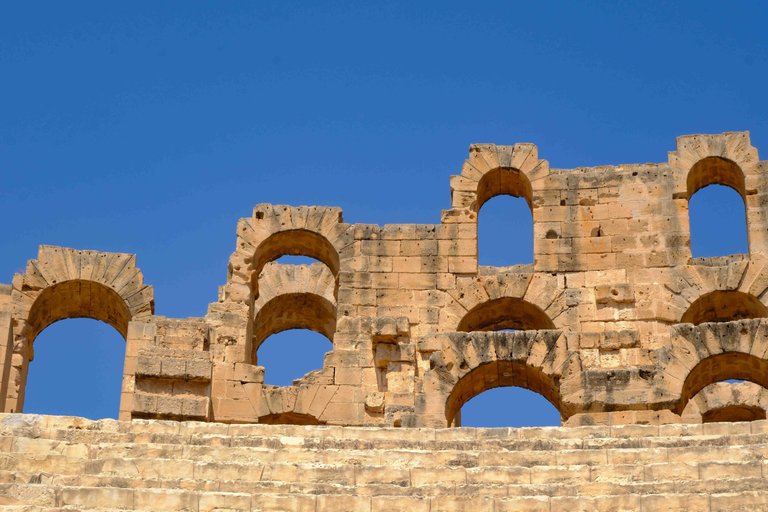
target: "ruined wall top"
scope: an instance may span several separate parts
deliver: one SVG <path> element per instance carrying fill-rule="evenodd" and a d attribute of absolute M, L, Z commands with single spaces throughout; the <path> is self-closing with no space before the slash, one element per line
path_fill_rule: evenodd
<path fill-rule="evenodd" d="M 768 275 L 766 162 L 761 162 L 747 132 L 681 136 L 666 163 L 568 169 L 552 169 L 533 144 L 471 145 L 468 158 L 450 181 L 451 201 L 438 224 L 370 225 L 345 223 L 340 208 L 261 204 L 237 223 L 236 245 L 227 265 L 227 278 L 204 318 L 172 319 L 154 315 L 154 299 L 131 255 L 43 246 L 9 287 L 0 287 L 0 363 L 2 367 L 1 409 L 10 412 L 22 410 L 24 385 L 35 338 L 50 322 L 81 315 L 110 323 L 126 338 L 127 347 L 120 417 L 190 419 L 239 423 L 318 423 L 348 425 L 435 426 L 459 425 L 461 405 L 481 392 L 499 386 L 521 386 L 542 394 L 560 411 L 564 424 L 701 422 L 717 418 L 765 418 L 764 389 L 768 384 Z M 688 202 L 694 193 L 712 183 L 734 188 L 744 201 L 749 253 L 716 258 L 691 258 Z M 500 194 L 525 198 L 533 217 L 533 264 L 499 268 L 478 266 L 477 214 L 488 200 Z M 285 387 L 264 385 L 264 367 L 258 365 L 258 348 L 270 335 L 292 328 L 313 329 L 334 343 L 323 366 Z M 319 260 L 314 265 L 286 265 L 275 261 L 283 255 L 303 255 Z"/>

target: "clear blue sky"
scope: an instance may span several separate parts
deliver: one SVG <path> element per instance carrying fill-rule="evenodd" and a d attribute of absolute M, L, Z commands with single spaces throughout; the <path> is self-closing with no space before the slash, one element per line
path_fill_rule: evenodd
<path fill-rule="evenodd" d="M 135 253 L 148 283 L 154 285 L 157 314 L 179 317 L 202 315 L 225 279 L 227 258 L 234 248 L 235 224 L 259 202 L 342 206 L 346 221 L 356 223 L 436 223 L 449 202 L 448 175 L 458 173 L 470 142 L 534 142 L 554 167 L 665 161 L 679 134 L 750 130 L 753 144 L 768 158 L 767 49 L 768 4 L 761 2 L 299 2 L 252 2 L 4 3 L 0 8 L 0 217 L 5 222 L 0 244 L 0 282 L 8 283 L 43 244 Z M 72 371 L 69 365 L 86 354 L 101 362 L 123 349 L 118 334 L 95 321 L 75 320 L 54 324 L 38 337 L 29 409 L 53 412 L 73 396 L 81 407 L 71 412 L 94 416 L 116 415 L 110 384 L 87 386 L 74 381 L 103 365 L 107 374 L 119 373 L 105 362 Z M 496 251 L 510 262 L 530 260 L 530 245 L 512 243 L 509 235 L 505 246 L 481 246 L 481 258 Z M 518 397 L 506 396 L 479 410 L 485 425 L 501 410 L 522 411 Z M 496 199 L 481 211 L 481 220 L 511 212 L 515 201 L 497 207 Z M 705 222 L 715 228 L 723 214 Z M 95 388 L 107 398 L 90 397 Z M 539 422 L 526 414 L 521 423 Z M 493 229 L 510 230 L 509 221 Z"/>

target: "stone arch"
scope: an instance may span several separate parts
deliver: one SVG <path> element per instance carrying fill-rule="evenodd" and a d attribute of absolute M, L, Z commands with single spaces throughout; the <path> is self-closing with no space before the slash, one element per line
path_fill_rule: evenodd
<path fill-rule="evenodd" d="M 325 264 L 332 274 L 336 276 L 339 270 L 339 256 L 337 251 L 327 239 L 318 233 L 304 229 L 289 229 L 291 230 L 280 231 L 269 236 L 259 245 L 251 264 L 253 270 L 251 279 L 254 289 L 258 288 L 259 277 L 265 265 L 284 255 L 296 255 L 312 257 Z"/>
<path fill-rule="evenodd" d="M 733 189 L 741 195 L 743 200 L 746 196 L 746 189 L 744 173 L 738 165 L 730 159 L 719 156 L 708 156 L 700 160 L 693 165 L 689 171 L 686 179 L 687 193 L 688 200 L 699 190 L 709 185 L 716 184 L 727 186 Z"/>
<path fill-rule="evenodd" d="M 422 424 L 434 426 L 449 426 L 456 418 L 456 414 L 467 400 L 483 391 L 501 386 L 520 386 L 542 394 L 559 410 L 564 419 L 574 412 L 562 399 L 561 382 L 565 375 L 572 373 L 572 361 L 579 356 L 568 351 L 565 338 L 559 330 L 539 330 L 534 331 L 500 332 L 458 332 L 435 335 L 422 341 L 418 350 L 429 360 L 429 369 L 424 372 L 422 391 L 416 402 L 418 406 L 416 413 L 422 415 Z"/>
<path fill-rule="evenodd" d="M 487 201 L 494 197 L 501 195 L 507 195 L 522 198 L 527 202 L 528 206 L 532 209 L 532 188 L 530 182 L 525 174 L 514 168 L 498 168 L 490 171 L 483 175 L 477 186 L 477 198 L 475 203 L 471 207 L 474 211 L 478 212 Z"/>
<path fill-rule="evenodd" d="M 727 132 L 722 134 L 702 135 L 690 135 L 678 137 L 675 151 L 669 153 L 668 163 L 675 174 L 674 197 L 689 199 L 692 194 L 701 187 L 715 183 L 732 187 L 744 196 L 750 193 L 757 186 L 756 175 L 759 171 L 758 151 L 751 145 L 749 132 Z"/>
<path fill-rule="evenodd" d="M 465 161 L 460 175 L 451 177 L 452 209 L 468 209 L 476 213 L 487 200 L 497 195 L 506 194 L 524 198 L 533 209 L 533 183 L 549 174 L 549 165 L 547 161 L 539 159 L 537 147 L 532 144 L 523 143 L 510 146 L 499 146 L 492 144 L 476 144 L 470 146 L 469 158 Z"/>
<path fill-rule="evenodd" d="M 759 318 L 719 322 L 703 323 L 696 325 L 685 323 L 671 326 L 671 339 L 669 345 L 659 350 L 657 357 L 658 370 L 654 384 L 655 392 L 660 403 L 666 403 L 670 409 L 680 415 L 691 398 L 708 385 L 729 379 L 738 379 L 750 381 L 765 387 L 768 382 L 768 319 Z"/>
<path fill-rule="evenodd" d="M 447 291 L 448 299 L 441 312 L 440 327 L 442 331 L 466 331 L 468 326 L 485 323 L 487 327 L 480 327 L 479 330 L 490 330 L 497 322 L 497 329 L 513 328 L 528 329 L 556 328 L 567 308 L 565 297 L 565 284 L 561 277 L 545 273 L 498 271 L 474 277 L 465 277 L 457 279 L 455 288 Z M 509 317 L 504 321 L 504 312 Z M 486 319 L 479 324 L 481 318 Z"/>
<path fill-rule="evenodd" d="M 254 309 L 258 311 L 270 300 L 282 294 L 303 293 L 311 293 L 322 297 L 335 306 L 336 304 L 337 285 L 335 276 L 327 266 L 322 264 L 300 265 L 286 265 L 273 262 L 265 264 L 258 278 L 260 285 L 260 292 L 254 303 Z"/>
<path fill-rule="evenodd" d="M 690 372 L 683 383 L 681 394 L 676 410 L 678 414 L 682 413 L 690 399 L 707 386 L 712 384 L 730 379 L 738 379 L 752 382 L 764 388 L 768 387 L 768 360 L 747 353 L 731 352 L 711 356 L 700 361 Z"/>
<path fill-rule="evenodd" d="M 301 255 L 316 258 L 327 266 L 333 275 L 337 276 L 341 266 L 341 252 L 350 242 L 349 235 L 343 222 L 341 209 L 328 207 L 296 207 L 281 205 L 260 204 L 254 207 L 254 212 L 251 218 L 240 220 L 238 224 L 237 248 L 230 258 L 228 268 L 228 282 L 223 288 L 221 300 L 225 301 L 247 303 L 259 294 L 258 279 L 264 265 L 284 255 Z"/>
<path fill-rule="evenodd" d="M 506 329 L 528 330 L 543 329 L 555 329 L 554 324 L 544 311 L 540 308 L 522 299 L 510 297 L 503 297 L 479 304 L 468 312 L 459 323 L 457 330 L 465 332 L 474 331 L 492 331 Z"/>
<path fill-rule="evenodd" d="M 446 401 L 446 419 L 448 426 L 461 426 L 460 412 L 463 405 L 471 399 L 483 392 L 499 387 L 517 386 L 533 391 L 545 397 L 559 411 L 561 407 L 561 400 L 557 382 L 550 376 L 545 374 L 541 369 L 532 367 L 517 361 L 495 361 L 481 364 L 459 379 L 454 386 Z"/>
<path fill-rule="evenodd" d="M 309 329 L 324 335 L 332 342 L 336 328 L 336 308 L 334 303 L 319 295 L 311 293 L 284 293 L 271 299 L 257 310 L 254 320 L 252 350 L 254 362 L 259 347 L 270 335 L 291 329 Z"/>
<path fill-rule="evenodd" d="M 253 336 L 249 353 L 253 353 L 253 360 L 256 361 L 256 353 L 261 344 L 271 335 L 294 328 L 309 329 L 322 334 L 332 342 L 336 328 L 336 280 L 327 267 L 321 264 L 303 265 L 286 265 L 270 262 L 265 265 L 259 277 L 261 292 L 254 302 Z"/>
<path fill-rule="evenodd" d="M 768 406 L 768 389 L 749 381 L 735 382 L 719 382 L 706 386 L 697 393 L 688 401 L 681 414 L 683 420 L 699 421 L 703 423 L 729 421 L 749 421 L 766 418 L 766 410 Z"/>
<path fill-rule="evenodd" d="M 326 422 L 318 420 L 317 418 L 311 415 L 302 413 L 296 413 L 292 411 L 287 412 L 267 414 L 258 418 L 258 423 L 263 424 L 280 424 L 303 425 L 325 425 Z"/>
<path fill-rule="evenodd" d="M 740 194 L 745 205 L 749 252 L 754 253 L 765 250 L 768 239 L 764 234 L 768 226 L 762 214 L 762 208 L 757 192 L 765 187 L 765 176 L 760 171 L 760 164 L 757 150 L 751 145 L 749 132 L 728 132 L 714 135 L 691 135 L 678 138 L 676 151 L 669 153 L 669 165 L 673 173 L 673 199 L 682 203 L 676 208 L 681 226 L 689 226 L 687 215 L 687 202 L 696 191 L 708 185 L 719 184 L 732 188 Z"/>
<path fill-rule="evenodd" d="M 658 319 L 667 323 L 719 321 L 735 320 L 740 318 L 763 317 L 763 309 L 768 293 L 768 258 L 763 254 L 755 254 L 748 258 L 742 254 L 713 259 L 708 264 L 692 264 L 672 269 L 659 289 L 664 305 L 663 314 L 658 315 Z M 725 309 L 715 310 L 707 317 L 706 311 L 729 299 L 736 300 L 730 308 L 735 315 L 729 318 Z M 741 303 L 744 308 L 736 308 Z"/>
<path fill-rule="evenodd" d="M 6 411 L 19 410 L 23 407 L 23 394 L 29 362 L 33 359 L 33 343 L 38 334 L 49 325 L 63 319 L 84 317 L 102 321 L 112 326 L 126 339 L 129 322 L 149 318 L 154 312 L 153 289 L 143 283 L 143 275 L 135 265 L 135 255 L 86 251 L 50 246 L 40 246 L 38 258 L 28 262 L 25 274 L 15 275 L 12 292 L 13 316 L 17 325 L 14 331 L 14 353 L 18 355 L 12 367 L 5 407 Z"/>
<path fill-rule="evenodd" d="M 706 322 L 720 322 L 744 319 L 768 317 L 768 308 L 754 296 L 743 292 L 732 290 L 716 290 L 705 294 L 695 300 L 683 314 L 680 320 L 681 323 L 687 323 L 698 324 Z"/>

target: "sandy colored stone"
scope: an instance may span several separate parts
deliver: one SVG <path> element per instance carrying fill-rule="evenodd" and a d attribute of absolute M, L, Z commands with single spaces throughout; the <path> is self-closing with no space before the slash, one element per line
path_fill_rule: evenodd
<path fill-rule="evenodd" d="M 520 386 L 541 394 L 557 408 L 565 425 L 680 424 L 763 420 L 768 406 L 768 212 L 767 163 L 761 161 L 746 132 L 679 136 L 665 163 L 553 169 L 533 144 L 475 144 L 448 183 L 451 196 L 438 224 L 370 225 L 345 223 L 340 208 L 259 204 L 237 224 L 235 252 L 222 265 L 228 275 L 204 317 L 178 319 L 155 316 L 153 288 L 145 282 L 135 255 L 45 246 L 8 285 L 0 285 L 0 411 L 23 411 L 24 391 L 36 336 L 52 322 L 73 317 L 97 318 L 113 326 L 127 340 L 119 419 L 145 418 L 257 424 L 392 426 L 404 428 L 459 426 L 461 406 L 478 394 L 497 386 Z M 698 190 L 711 184 L 730 186 L 744 199 L 749 246 L 748 254 L 692 259 L 688 202 Z M 478 266 L 478 224 L 483 204 L 497 195 L 514 195 L 527 201 L 533 217 L 533 263 L 496 267 Z M 259 365 L 258 348 L 271 335 L 294 327 L 315 330 L 334 342 L 322 366 L 284 387 L 263 385 L 266 368 Z M 284 255 L 304 255 L 319 261 L 310 265 L 286 265 L 274 261 Z M 728 427 L 710 426 L 707 434 L 736 433 Z M 613 432 L 631 439 L 638 431 L 630 428 Z"/>

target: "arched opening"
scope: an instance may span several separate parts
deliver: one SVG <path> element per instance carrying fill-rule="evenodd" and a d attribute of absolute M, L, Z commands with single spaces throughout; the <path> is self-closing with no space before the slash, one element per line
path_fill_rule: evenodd
<path fill-rule="evenodd" d="M 284 265 L 310 265 L 319 263 L 323 263 L 319 260 L 308 256 L 298 255 L 283 255 L 274 260 L 277 263 Z"/>
<path fill-rule="evenodd" d="M 532 189 L 530 183 L 525 175 L 517 169 L 509 168 L 498 168 L 487 173 L 480 179 L 477 189 L 477 199 L 473 207 L 478 213 L 478 263 L 482 265 L 503 266 L 533 263 L 533 240 Z"/>
<path fill-rule="evenodd" d="M 488 200 L 499 195 L 508 195 L 524 198 L 531 210 L 532 208 L 532 188 L 528 179 L 523 173 L 516 169 L 512 168 L 498 168 L 484 174 L 478 183 L 476 204 L 474 206 L 475 211 L 479 211 Z"/>
<path fill-rule="evenodd" d="M 265 367 L 265 382 L 277 385 L 290 385 L 293 380 L 302 376 L 311 370 L 322 368 L 324 355 L 328 348 L 326 341 L 332 342 L 336 327 L 336 309 L 334 305 L 319 295 L 308 293 L 287 293 L 273 298 L 260 308 L 254 319 L 253 338 L 253 356 L 254 364 L 259 364 Z M 269 337 L 269 346 L 262 352 L 261 347 Z M 324 338 L 319 344 L 318 338 Z"/>
<path fill-rule="evenodd" d="M 695 300 L 681 317 L 681 323 L 691 323 L 696 325 L 707 322 L 723 322 L 743 319 L 768 317 L 768 308 L 753 295 L 737 291 L 724 291 L 718 290 L 706 294 Z"/>
<path fill-rule="evenodd" d="M 326 336 L 307 329 L 290 329 L 269 336 L 260 346 L 257 351 L 258 364 L 265 368 L 264 377 L 265 385 L 290 386 L 294 381 L 312 371 L 323 367 L 325 354 L 332 349 L 332 344 Z M 276 423 L 285 423 L 285 421 L 276 421 Z"/>
<path fill-rule="evenodd" d="M 31 344 L 39 333 L 49 325 L 59 320 L 70 318 L 90 318 L 102 321 L 112 326 L 125 338 L 131 313 L 122 297 L 114 290 L 100 283 L 84 280 L 71 280 L 55 284 L 44 289 L 37 297 L 26 320 L 26 324 L 22 334 Z"/>
<path fill-rule="evenodd" d="M 694 194 L 689 201 L 689 209 L 691 253 L 693 257 L 713 257 L 734 254 L 745 254 L 749 252 L 745 205 L 742 197 L 732 187 L 714 184 L 705 187 Z"/>
<path fill-rule="evenodd" d="M 286 413 L 274 414 L 262 416 L 258 418 L 258 423 L 265 424 L 279 424 L 302 425 L 324 425 L 325 423 L 310 415 L 291 412 Z"/>
<path fill-rule="evenodd" d="M 259 275 L 265 264 L 284 256 L 302 256 L 312 258 L 321 262 L 328 266 L 334 276 L 338 275 L 340 262 L 338 254 L 332 244 L 323 236 L 315 232 L 302 229 L 294 229 L 274 233 L 267 238 L 258 246 L 251 265 L 253 270 L 252 277 L 254 289 Z"/>
<path fill-rule="evenodd" d="M 524 330 L 555 329 L 555 325 L 541 308 L 522 299 L 509 297 L 503 297 L 498 299 L 491 300 L 476 306 L 465 315 L 459 323 L 457 331 L 464 332 L 477 331 Z"/>
<path fill-rule="evenodd" d="M 80 416 L 92 419 L 117 418 L 119 411 L 125 354 L 125 343 L 120 333 L 105 323 L 90 319 L 79 318 L 59 321 L 45 328 L 37 337 L 34 344 L 34 360 L 29 363 L 25 393 L 24 412 L 43 414 Z"/>
<path fill-rule="evenodd" d="M 684 382 L 676 410 L 681 415 L 689 401 L 698 393 L 707 386 L 714 383 L 735 379 L 752 382 L 768 389 L 768 361 L 750 354 L 738 352 L 726 352 L 703 359 L 690 371 Z"/>
<path fill-rule="evenodd" d="M 495 388 L 504 387 L 518 387 L 526 389 L 543 396 L 556 410 L 560 409 L 561 400 L 557 382 L 538 369 L 517 361 L 494 361 L 480 365 L 462 377 L 455 385 L 446 402 L 446 418 L 449 426 L 461 426 L 462 422 L 461 413 L 462 407 L 470 400 L 482 393 Z M 496 403 L 495 408 L 515 407 L 520 411 L 524 411 L 524 406 L 520 404 L 504 404 Z M 525 414 L 520 414 L 519 421 L 526 422 Z"/>
<path fill-rule="evenodd" d="M 739 422 L 761 420 L 766 419 L 766 411 L 760 407 L 748 405 L 731 405 L 720 408 L 710 410 L 702 414 L 702 423 L 723 422 Z"/>
<path fill-rule="evenodd" d="M 463 427 L 528 427 L 561 426 L 561 417 L 559 411 L 544 397 L 537 393 L 521 387 L 498 387 L 480 393 L 466 402 L 460 410 L 460 422 Z"/>
<path fill-rule="evenodd" d="M 528 264 L 533 263 L 533 221 L 531 211 L 524 199 L 519 197 L 503 196 L 498 196 L 487 201 L 478 215 L 478 264 L 489 266 L 508 266 L 514 264 Z"/>
<path fill-rule="evenodd" d="M 745 181 L 744 175 L 740 167 L 734 162 L 725 158 L 712 156 L 699 160 L 690 170 L 687 177 L 687 192 L 689 200 L 697 191 L 709 185 L 718 184 L 732 188 L 744 198 L 746 194 Z"/>
<path fill-rule="evenodd" d="M 720 256 L 739 253 L 748 253 L 748 235 L 745 204 L 746 190 L 744 173 L 736 163 L 725 158 L 712 156 L 705 158 L 697 162 L 688 173 L 686 186 L 689 203 L 689 218 L 691 241 L 691 252 L 694 257 Z"/>
<path fill-rule="evenodd" d="M 98 320 L 109 325 L 125 340 L 131 316 L 131 312 L 122 297 L 112 288 L 97 282 L 85 280 L 69 280 L 54 284 L 42 290 L 35 299 L 26 317 L 20 323 L 20 337 L 25 341 L 26 351 L 21 354 L 20 380 L 18 391 L 17 410 L 28 410 L 25 404 L 26 390 L 32 380 L 38 380 L 39 370 L 34 370 L 30 380 L 29 365 L 34 356 L 38 335 L 49 326 L 61 320 L 82 318 Z M 61 349 L 70 355 L 73 351 L 69 342 L 76 343 L 82 337 L 76 332 L 52 344 L 52 350 Z M 67 322 L 65 327 L 56 326 L 52 332 L 57 332 L 77 323 Z M 87 331 L 93 323 L 78 324 Z M 71 355 L 63 359 L 59 357 L 57 361 L 60 366 L 62 360 L 70 361 Z M 124 356 L 124 345 L 116 351 Z M 119 387 L 116 394 L 119 402 L 121 392 Z M 112 345 L 112 343 L 101 344 L 101 348 Z M 122 371 L 118 371 L 117 376 L 122 380 Z M 78 375 L 88 375 L 88 370 Z M 37 368 L 46 365 L 41 362 Z M 83 354 L 83 358 L 88 358 L 87 354 Z M 108 350 L 116 350 L 112 347 Z"/>

